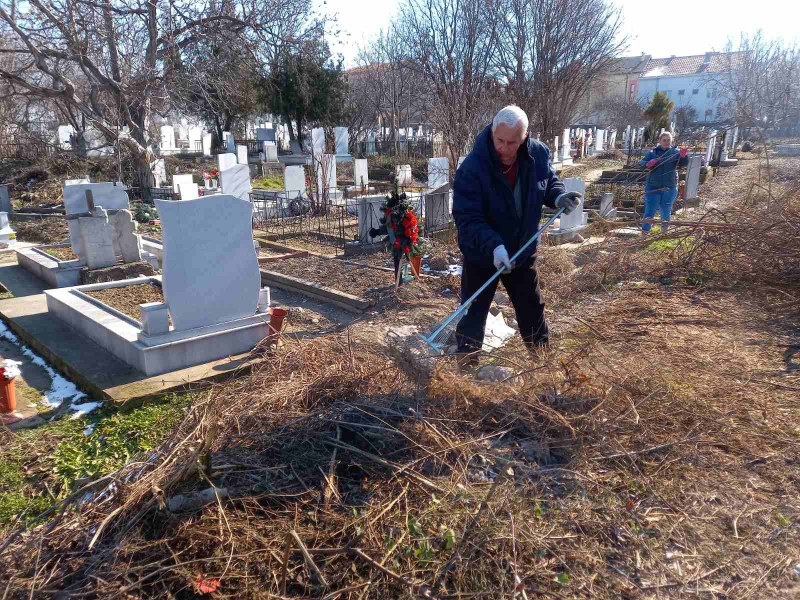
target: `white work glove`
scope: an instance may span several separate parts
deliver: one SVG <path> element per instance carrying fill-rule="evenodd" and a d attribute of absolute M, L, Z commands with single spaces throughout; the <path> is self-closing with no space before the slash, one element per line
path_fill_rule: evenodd
<path fill-rule="evenodd" d="M 564 208 L 564 214 L 569 214 L 578 207 L 582 196 L 579 192 L 564 192 L 556 198 L 555 203 L 556 208 Z"/>
<path fill-rule="evenodd" d="M 513 264 L 510 260 L 509 255 L 504 245 L 500 245 L 494 249 L 493 254 L 493 262 L 496 269 L 500 269 L 502 265 L 506 270 L 511 271 L 513 268 Z"/>

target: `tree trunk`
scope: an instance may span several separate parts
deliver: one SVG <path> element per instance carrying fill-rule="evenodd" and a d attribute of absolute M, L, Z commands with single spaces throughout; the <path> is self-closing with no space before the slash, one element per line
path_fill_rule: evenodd
<path fill-rule="evenodd" d="M 153 174 L 147 154 L 138 154 L 133 157 L 136 176 L 141 198 L 144 202 L 152 203 L 152 188 L 155 182 Z"/>

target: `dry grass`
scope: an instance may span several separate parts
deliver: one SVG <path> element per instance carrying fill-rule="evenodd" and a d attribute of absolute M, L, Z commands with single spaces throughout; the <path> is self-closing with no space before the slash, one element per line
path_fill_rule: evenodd
<path fill-rule="evenodd" d="M 69 233 L 67 224 L 65 219 L 47 218 L 31 221 L 14 221 L 12 227 L 16 231 L 18 240 L 28 242 L 43 244 L 48 244 L 61 242 L 69 238 Z"/>
<path fill-rule="evenodd" d="M 655 598 L 691 595 L 712 598 L 792 598 L 800 595 L 800 477 L 800 372 L 797 324 L 800 313 L 796 246 L 787 235 L 799 226 L 796 195 L 763 212 L 737 206 L 708 218 L 718 223 L 690 227 L 644 242 L 613 241 L 572 254 L 547 247 L 541 267 L 556 330 L 553 349 L 531 358 L 515 340 L 490 360 L 514 367 L 518 375 L 500 384 L 479 384 L 444 359 L 431 380 L 409 379 L 376 340 L 352 331 L 307 341 L 287 338 L 286 348 L 251 374 L 213 389 L 159 449 L 77 492 L 38 528 L 7 537 L 0 572 L 10 596 L 67 594 L 73 597 L 192 597 L 214 588 L 215 598 L 526 598 Z M 432 292 L 458 280 L 446 278 L 402 290 L 396 321 Z M 751 268 L 755 252 L 762 268 Z"/>
<path fill-rule="evenodd" d="M 163 292 L 160 287 L 150 284 L 138 284 L 128 286 L 102 289 L 83 292 L 88 295 L 138 321 L 141 317 L 139 305 L 145 303 L 164 302 Z"/>

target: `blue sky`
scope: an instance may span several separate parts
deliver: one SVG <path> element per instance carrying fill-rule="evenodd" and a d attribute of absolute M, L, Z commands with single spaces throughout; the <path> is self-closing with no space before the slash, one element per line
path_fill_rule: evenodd
<path fill-rule="evenodd" d="M 728 37 L 738 38 L 741 31 L 753 32 L 760 27 L 770 37 L 781 37 L 785 40 L 797 40 L 800 20 L 800 0 L 612 0 L 623 12 L 625 34 L 632 38 L 626 54 L 633 55 L 644 52 L 658 57 L 697 54 L 713 50 L 722 50 Z M 333 51 L 344 54 L 346 66 L 352 66 L 359 43 L 363 43 L 385 26 L 396 12 L 399 2 L 395 0 L 316 0 L 318 9 L 337 15 L 342 35 L 336 40 L 330 40 Z"/>

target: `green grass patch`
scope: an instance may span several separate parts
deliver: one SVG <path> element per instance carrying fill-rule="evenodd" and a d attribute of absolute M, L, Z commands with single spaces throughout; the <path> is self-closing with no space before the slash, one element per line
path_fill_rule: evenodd
<path fill-rule="evenodd" d="M 25 523 L 33 523 L 36 516 L 70 493 L 77 482 L 96 478 L 118 469 L 138 453 L 154 449 L 173 431 L 183 418 L 193 397 L 190 393 L 169 396 L 163 403 L 146 405 L 123 413 L 114 407 L 106 407 L 79 419 L 72 419 L 67 416 L 34 429 L 20 431 L 4 437 L 4 451 L 0 458 L 0 530 L 14 522 L 19 514 L 25 513 Z"/>
<path fill-rule="evenodd" d="M 258 189 L 279 190 L 283 190 L 284 186 L 284 177 L 281 175 L 270 175 L 270 176 L 252 180 L 252 187 Z"/>

